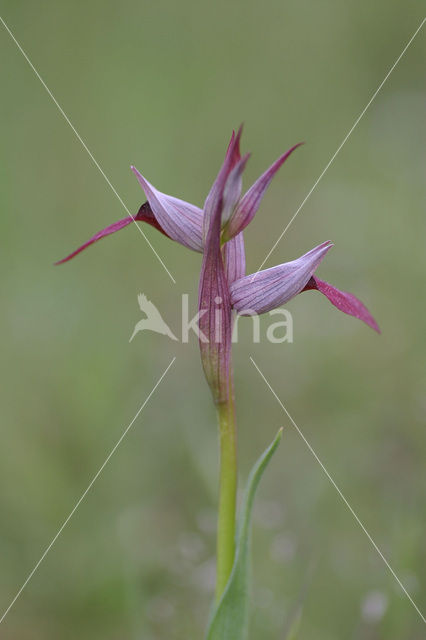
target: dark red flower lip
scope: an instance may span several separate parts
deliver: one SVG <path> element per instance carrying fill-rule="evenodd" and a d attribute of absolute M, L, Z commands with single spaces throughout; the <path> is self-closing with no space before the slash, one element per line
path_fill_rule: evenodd
<path fill-rule="evenodd" d="M 82 245 L 66 257 L 54 263 L 54 265 L 58 265 L 66 263 L 84 250 L 98 241 L 120 230 L 136 221 L 140 221 L 148 223 L 162 233 L 167 236 L 166 232 L 162 228 L 156 219 L 152 211 L 148 202 L 144 202 L 137 213 L 134 217 L 129 216 L 112 224 L 98 232 Z"/>
<path fill-rule="evenodd" d="M 345 313 L 359 319 L 369 326 L 380 335 L 381 331 L 376 321 L 366 306 L 355 296 L 348 292 L 342 291 L 313 275 L 305 286 L 302 291 L 316 290 L 323 294 L 336 308 Z"/>

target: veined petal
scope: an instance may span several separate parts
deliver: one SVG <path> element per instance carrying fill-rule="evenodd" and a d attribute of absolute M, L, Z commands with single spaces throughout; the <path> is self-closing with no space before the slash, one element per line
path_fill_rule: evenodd
<path fill-rule="evenodd" d="M 345 292 L 338 289 L 326 282 L 322 281 L 315 276 L 312 276 L 302 291 L 313 290 L 317 290 L 327 297 L 330 302 L 338 309 L 343 312 L 359 319 L 379 333 L 381 333 L 379 326 L 365 305 L 351 293 Z"/>
<path fill-rule="evenodd" d="M 233 237 L 245 228 L 251 221 L 255 215 L 258 209 L 262 199 L 272 179 L 282 165 L 295 149 L 299 147 L 303 143 L 298 143 L 292 147 L 284 154 L 277 159 L 265 173 L 260 176 L 241 199 L 236 207 L 234 212 L 224 230 L 224 239 L 228 239 Z"/>
<path fill-rule="evenodd" d="M 232 328 L 230 294 L 220 244 L 222 194 L 214 198 L 214 207 L 210 212 L 210 221 L 203 256 L 199 287 L 199 309 L 200 349 L 203 368 L 215 402 L 219 404 L 227 401 L 229 394 L 229 371 Z"/>
<path fill-rule="evenodd" d="M 221 221 L 222 227 L 224 226 L 234 212 L 235 208 L 241 197 L 242 183 L 242 175 L 250 155 L 251 154 L 247 154 L 239 160 L 231 171 L 226 182 L 223 193 L 222 214 Z"/>
<path fill-rule="evenodd" d="M 328 251 L 333 246 L 331 242 L 327 241 L 295 260 L 239 279 L 230 285 L 231 303 L 240 315 L 250 315 L 254 312 L 258 314 L 267 312 L 282 305 L 301 292 Z"/>
<path fill-rule="evenodd" d="M 205 201 L 204 206 L 203 237 L 206 239 L 210 226 L 211 219 L 218 206 L 222 211 L 223 207 L 224 190 L 229 176 L 236 165 L 240 162 L 241 158 L 239 146 L 242 130 L 241 126 L 237 133 L 233 132 L 231 138 L 225 157 L 224 161 Z"/>
<path fill-rule="evenodd" d="M 198 207 L 182 200 L 165 194 L 159 191 L 145 179 L 136 168 L 132 166 L 131 168 L 145 193 L 154 215 L 158 222 L 169 237 L 190 249 L 200 252 L 203 251 L 202 231 L 203 223 L 203 211 Z"/>
<path fill-rule="evenodd" d="M 227 281 L 229 286 L 236 280 L 243 277 L 246 269 L 245 250 L 243 232 L 242 232 L 226 243 L 223 248 Z"/>
<path fill-rule="evenodd" d="M 240 144 L 243 127 L 241 123 L 236 135 L 234 130 L 231 136 L 226 155 L 230 157 L 231 170 L 241 158 L 240 148 Z"/>
<path fill-rule="evenodd" d="M 167 235 L 158 223 L 151 210 L 148 202 L 145 202 L 140 208 L 135 217 L 128 216 L 110 225 L 97 233 L 86 242 L 66 257 L 55 263 L 57 265 L 64 263 L 68 261 L 99 240 L 120 230 L 135 221 L 142 221 L 147 223 L 154 227 L 165 235 Z"/>

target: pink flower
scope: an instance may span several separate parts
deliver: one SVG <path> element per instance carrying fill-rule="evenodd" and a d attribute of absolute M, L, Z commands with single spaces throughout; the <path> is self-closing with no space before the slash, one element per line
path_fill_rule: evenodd
<path fill-rule="evenodd" d="M 241 157 L 240 150 L 241 127 L 237 134 L 233 133 L 221 168 L 205 201 L 203 209 L 159 191 L 132 166 L 133 170 L 148 200 L 140 208 L 134 219 L 149 223 L 170 238 L 190 249 L 203 253 L 199 290 L 200 332 L 207 340 L 200 339 L 201 356 L 204 370 L 216 403 L 227 402 L 230 381 L 229 372 L 231 347 L 232 309 L 241 315 L 265 313 L 284 304 L 303 291 L 316 290 L 325 295 L 336 308 L 361 320 L 379 333 L 379 327 L 367 308 L 352 294 L 340 290 L 321 280 L 314 274 L 333 244 L 328 241 L 317 246 L 295 260 L 249 275 L 245 275 L 245 255 L 243 231 L 255 216 L 267 187 L 278 170 L 299 144 L 292 147 L 268 168 L 241 197 L 242 175 L 249 156 Z M 98 233 L 59 263 L 67 261 L 98 240 L 119 230 L 134 221 L 129 217 L 113 224 Z"/>

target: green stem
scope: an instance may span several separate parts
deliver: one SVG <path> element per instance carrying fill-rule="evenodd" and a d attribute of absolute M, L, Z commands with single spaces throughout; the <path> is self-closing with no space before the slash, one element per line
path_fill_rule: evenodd
<path fill-rule="evenodd" d="M 228 402 L 217 405 L 219 429 L 220 457 L 220 472 L 219 505 L 217 536 L 217 566 L 216 589 L 216 600 L 219 601 L 231 573 L 234 560 L 235 542 L 236 502 L 237 478 L 237 448 L 235 414 L 233 394 L 233 386 L 231 381 Z"/>

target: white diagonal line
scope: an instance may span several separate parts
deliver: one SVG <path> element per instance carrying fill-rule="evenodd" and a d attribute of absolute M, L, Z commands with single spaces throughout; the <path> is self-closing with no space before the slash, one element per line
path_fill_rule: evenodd
<path fill-rule="evenodd" d="M 250 355 L 250 360 L 266 384 L 296 430 L 314 457 L 348 509 L 367 537 L 409 600 L 425 624 L 426 624 L 426 619 L 393 569 L 352 507 L 312 447 L 276 393 L 252 357 Z"/>
<path fill-rule="evenodd" d="M 142 229 L 103 170 L 82 138 L 47 85 L 10 29 L 2 17 L 0 15 L 0 20 L 6 30 L 31 68 L 65 120 L 105 180 L 122 206 L 135 223 L 140 233 L 174 284 L 177 284 L 174 278 Z"/>
<path fill-rule="evenodd" d="M 92 479 L 88 486 L 71 511 L 57 532 L 28 576 L 3 614 L 0 619 L 1 624 L 31 579 L 34 575 L 45 558 L 76 511 L 92 487 L 119 446 L 150 399 L 177 358 L 173 358 L 157 382 L 140 407 L 130 423 L 120 437 L 97 472 Z"/>
<path fill-rule="evenodd" d="M 372 103 L 396 67 L 423 26 L 426 20 L 425 17 L 411 37 L 394 63 L 391 67 L 382 81 L 356 120 L 333 155 L 296 211 L 276 241 L 254 275 L 253 280 L 257 274 L 263 267 L 283 237 L 323 177 L 333 162 Z"/>

